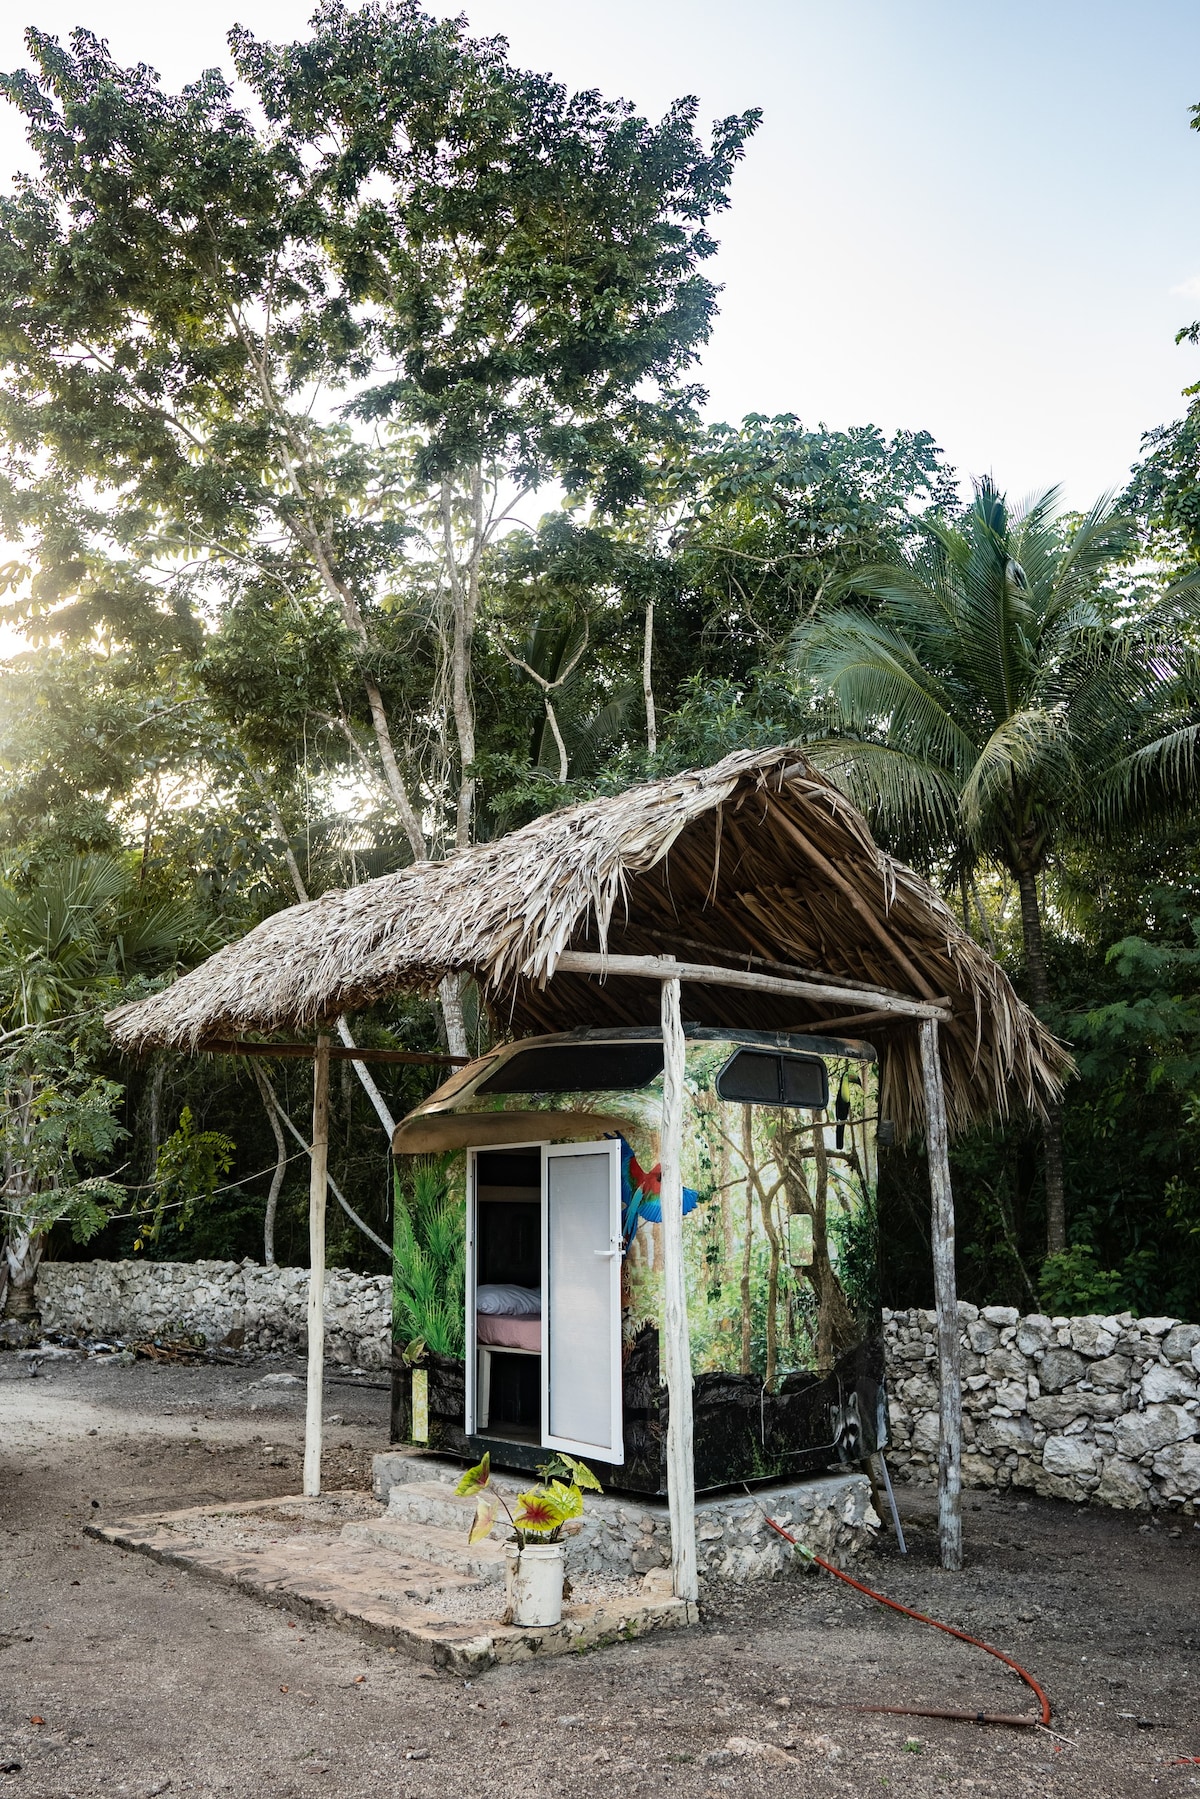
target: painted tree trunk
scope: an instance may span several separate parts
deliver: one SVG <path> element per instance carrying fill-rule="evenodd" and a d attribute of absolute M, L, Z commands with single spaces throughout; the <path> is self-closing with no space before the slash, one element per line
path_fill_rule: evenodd
<path fill-rule="evenodd" d="M 955 1571 L 962 1568 L 961 1471 L 962 1447 L 962 1413 L 959 1322 L 956 1293 L 954 1208 L 948 1157 L 948 1133 L 937 1021 L 922 1020 L 919 1027 L 927 1126 L 927 1142 L 931 1197 L 931 1228 L 939 1358 L 939 1541 L 942 1567 Z"/>
<path fill-rule="evenodd" d="M 304 1496 L 319 1497 L 321 1487 L 322 1417 L 323 1405 L 325 1246 L 329 1107 L 329 1032 L 319 1033 L 314 1061 L 314 1087 L 310 1173 L 310 1270 L 308 1300 L 308 1354 L 306 1424 L 303 1479 Z"/>
<path fill-rule="evenodd" d="M 698 1566 L 695 1527 L 695 1491 L 691 1359 L 683 1257 L 683 1195 L 682 1160 L 685 1095 L 685 1045 L 680 1010 L 680 985 L 677 979 L 662 982 L 661 1004 L 664 1056 L 663 1110 L 661 1140 L 661 1224 L 664 1274 L 664 1304 L 662 1351 L 668 1391 L 667 1480 L 672 1543 L 673 1589 L 676 1597 L 693 1602 L 698 1596 Z"/>
<path fill-rule="evenodd" d="M 741 1341 L 740 1372 L 746 1376 L 751 1372 L 752 1350 L 751 1271 L 753 1244 L 753 1212 L 754 1190 L 751 1174 L 754 1163 L 752 1112 L 750 1106 L 743 1106 L 743 1157 L 745 1169 L 745 1209 L 743 1247 L 740 1283 L 741 1313 Z"/>
<path fill-rule="evenodd" d="M 824 1373 L 830 1372 L 841 1352 L 858 1337 L 854 1319 L 830 1257 L 828 1220 L 829 1170 L 823 1123 L 818 1115 L 811 1129 L 815 1179 L 812 1201 L 813 1233 L 813 1260 L 806 1273 L 818 1299 L 818 1369 Z"/>

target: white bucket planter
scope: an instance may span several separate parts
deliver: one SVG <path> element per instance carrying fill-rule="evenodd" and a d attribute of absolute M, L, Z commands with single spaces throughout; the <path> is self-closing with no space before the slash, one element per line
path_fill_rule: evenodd
<path fill-rule="evenodd" d="M 513 1542 L 505 1545 L 508 1613 L 513 1624 L 524 1626 L 553 1626 L 561 1621 L 565 1565 L 565 1546 L 561 1543 L 529 1544 L 522 1548 Z"/>

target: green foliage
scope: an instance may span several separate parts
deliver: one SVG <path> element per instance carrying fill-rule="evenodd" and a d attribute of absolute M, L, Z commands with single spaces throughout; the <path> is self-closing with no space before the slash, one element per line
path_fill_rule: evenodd
<path fill-rule="evenodd" d="M 540 1470 L 540 1486 L 517 1495 L 517 1512 L 512 1511 L 502 1493 L 491 1486 L 490 1454 L 486 1453 L 480 1463 L 465 1472 L 455 1488 L 456 1494 L 476 1497 L 476 1514 L 468 1532 L 470 1544 L 487 1538 L 502 1509 L 513 1531 L 515 1541 L 523 1547 L 530 1541 L 552 1543 L 560 1541 L 567 1526 L 582 1513 L 584 1505 L 583 1490 L 602 1491 L 601 1484 L 587 1465 L 562 1452 Z"/>
<path fill-rule="evenodd" d="M 966 512 L 927 432 L 810 428 L 789 414 L 702 425 L 690 373 L 715 315 L 712 227 L 757 114 L 726 119 L 701 136 L 691 100 L 657 120 L 513 65 L 504 44 L 399 0 L 352 9 L 334 0 L 295 44 L 232 33 L 233 79 L 211 70 L 175 93 L 83 31 L 65 45 L 32 31 L 28 66 L 0 82 L 29 135 L 35 171 L 0 200 L 0 617 L 29 647 L 8 661 L 0 726 L 0 997 L 6 1061 L 5 1192 L 28 1248 L 60 1223 L 126 1255 L 149 1219 L 148 1253 L 255 1253 L 275 1143 L 237 1065 L 207 1060 L 125 1069 L 107 1051 L 98 1011 L 163 979 L 295 898 L 293 872 L 314 895 L 519 824 L 547 808 L 765 744 L 806 741 L 870 812 L 880 836 L 931 872 L 984 933 L 1078 1056 L 1063 1115 L 1068 1247 L 1039 1274 L 1045 1204 L 1035 1131 L 1020 1117 L 953 1146 L 962 1289 L 980 1301 L 1110 1303 L 1200 1315 L 1200 1039 L 1196 771 L 1200 408 L 1150 438 L 1129 498 L 1142 537 L 1104 506 L 1066 520 L 1048 496 L 1015 515 L 987 483 Z M 396 1207 L 411 1274 L 404 1337 L 461 1354 L 461 1224 L 432 1165 Z M 851 1301 L 880 1228 L 892 1301 L 920 1296 L 927 1203 L 915 1157 L 889 1153 L 879 1222 L 860 1216 L 838 1249 Z M 355 1206 L 386 1232 L 390 1175 L 372 1112 L 346 1069 L 333 1091 L 331 1163 Z M 434 1012 L 415 1000 L 354 1022 L 380 1045 L 435 1048 Z M 279 1199 L 280 1256 L 306 1256 L 304 1169 L 296 1164 Z M 329 1259 L 374 1269 L 375 1251 L 331 1209 Z M 535 487 L 552 481 L 567 501 L 534 526 L 508 529 Z M 428 1091 L 425 1074 L 391 1069 L 380 1079 L 397 1114 Z M 154 1203 L 131 1222 L 118 1183 L 156 1180 Z M 308 1105 L 300 1070 L 280 1069 L 280 1097 L 298 1120 Z M 416 831 L 406 825 L 382 756 L 388 743 L 411 797 Z M 657 740 L 652 750 L 642 677 L 648 623 Z M 754 1366 L 765 1365 L 762 1300 L 751 1319 Z M 163 1147 L 161 1118 L 188 1120 Z"/>
<path fill-rule="evenodd" d="M 868 1328 L 877 1316 L 880 1303 L 879 1286 L 879 1261 L 880 1249 L 878 1208 L 873 1195 L 865 1190 L 856 1207 L 848 1212 L 831 1207 L 827 1229 L 837 1248 L 837 1276 L 856 1319 Z"/>
<path fill-rule="evenodd" d="M 1057 519 L 1054 489 L 1012 515 L 1002 495 L 985 480 L 962 528 L 929 518 L 923 548 L 907 561 L 860 570 L 840 583 L 857 601 L 828 611 L 796 635 L 797 663 L 830 698 L 835 734 L 813 750 L 895 842 L 927 863 L 944 853 L 969 866 L 981 858 L 1020 874 L 1035 874 L 1067 840 L 1101 843 L 1158 804 L 1186 803 L 1195 788 L 1197 659 L 1191 645 L 1200 627 L 1200 581 L 1186 576 L 1150 602 L 1127 601 L 1111 584 L 1116 566 L 1130 551 L 1130 526 L 1103 501 L 1073 525 Z"/>
<path fill-rule="evenodd" d="M 1119 1270 L 1103 1270 L 1091 1245 L 1077 1243 L 1066 1250 L 1046 1258 L 1041 1271 L 1040 1296 L 1044 1310 L 1051 1315 L 1110 1313 L 1123 1309 L 1127 1303 L 1125 1283 Z"/>
<path fill-rule="evenodd" d="M 222 1132 L 197 1130 L 190 1107 L 183 1108 L 177 1129 L 160 1148 L 156 1161 L 153 1201 L 140 1225 L 135 1250 L 159 1239 L 168 1212 L 174 1213 L 173 1228 L 181 1233 L 190 1228 L 198 1208 L 211 1202 L 219 1182 L 233 1167 L 237 1145 Z"/>
<path fill-rule="evenodd" d="M 0 1102 L 3 1106 L 0 1145 L 3 1179 L 0 1189 L 0 1218 L 11 1301 L 18 1287 L 29 1288 L 48 1232 L 62 1225 L 77 1245 L 92 1241 L 124 1198 L 124 1189 L 101 1173 L 83 1174 L 83 1168 L 106 1163 L 127 1133 L 116 1116 L 122 1088 L 94 1071 L 95 1030 L 69 1031 L 42 1026 L 8 1036 L 0 1062 Z"/>
<path fill-rule="evenodd" d="M 433 1354 L 460 1358 L 464 1352 L 465 1329 L 463 1299 L 465 1288 L 465 1213 L 460 1196 L 454 1195 L 448 1183 L 449 1158 L 414 1158 L 406 1169 L 408 1185 L 402 1184 L 399 1169 L 394 1176 L 395 1217 L 393 1295 L 394 1334 L 401 1340 L 420 1339 Z"/>
<path fill-rule="evenodd" d="M 26 1026 L 46 1022 L 94 992 L 139 970 L 169 967 L 182 947 L 196 948 L 205 941 L 196 912 L 186 899 L 164 898 L 141 885 L 133 858 L 93 853 L 56 862 L 31 879 L 0 880 L 0 1018 Z"/>

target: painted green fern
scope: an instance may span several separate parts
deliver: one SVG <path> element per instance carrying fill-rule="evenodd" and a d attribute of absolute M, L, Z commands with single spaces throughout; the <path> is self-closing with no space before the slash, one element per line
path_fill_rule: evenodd
<path fill-rule="evenodd" d="M 464 1291 L 465 1287 L 465 1216 L 461 1203 L 448 1184 L 449 1157 L 414 1159 L 409 1166 L 407 1184 L 402 1185 L 398 1171 L 395 1180 L 395 1213 L 393 1315 L 397 1341 L 419 1340 L 435 1354 L 458 1358 L 465 1353 Z"/>

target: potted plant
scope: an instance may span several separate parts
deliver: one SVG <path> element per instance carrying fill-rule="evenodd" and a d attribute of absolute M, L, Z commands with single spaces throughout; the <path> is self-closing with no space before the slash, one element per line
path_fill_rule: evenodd
<path fill-rule="evenodd" d="M 491 1482 L 490 1454 L 486 1452 L 480 1463 L 466 1472 L 456 1487 L 457 1494 L 476 1498 L 476 1514 L 468 1535 L 472 1544 L 488 1536 L 503 1509 L 514 1535 L 506 1545 L 507 1621 L 524 1626 L 550 1626 L 561 1621 L 565 1571 L 564 1534 L 583 1512 L 583 1490 L 602 1491 L 599 1481 L 586 1465 L 563 1453 L 540 1470 L 541 1480 L 537 1488 L 518 1494 L 515 1513 Z"/>

